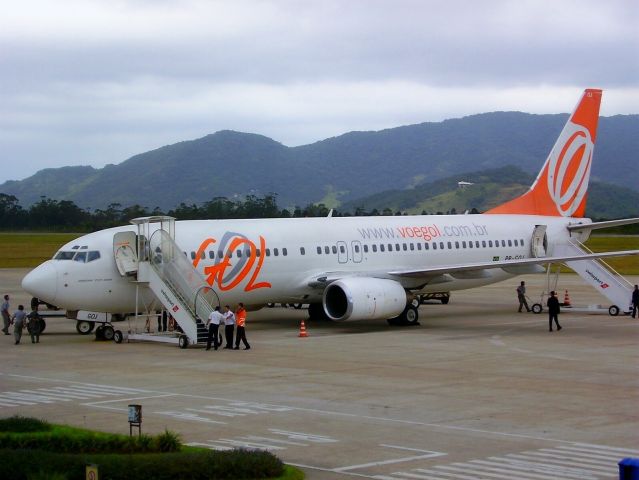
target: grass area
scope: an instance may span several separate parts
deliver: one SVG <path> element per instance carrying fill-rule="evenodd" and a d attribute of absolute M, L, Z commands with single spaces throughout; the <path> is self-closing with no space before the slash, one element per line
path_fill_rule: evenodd
<path fill-rule="evenodd" d="M 586 246 L 594 252 L 614 251 L 639 249 L 639 236 L 598 236 L 593 236 L 586 242 Z M 632 256 L 620 257 L 605 259 L 605 262 L 612 267 L 622 275 L 639 275 L 639 255 Z"/>
<path fill-rule="evenodd" d="M 70 241 L 82 235 L 77 233 L 8 233 L 0 233 L 0 268 L 23 268 L 34 267 L 51 258 L 60 247 Z"/>
<path fill-rule="evenodd" d="M 194 480 L 239 478 L 244 479 L 302 480 L 305 476 L 300 470 L 287 466 L 271 453 L 263 451 L 234 450 L 221 452 L 207 449 L 182 445 L 178 434 L 168 431 L 156 436 L 131 436 L 92 431 L 85 429 L 53 424 L 31 418 L 13 417 L 0 420 L 0 464 L 2 468 L 1 478 L 24 479 L 72 480 L 85 478 L 85 464 L 99 465 L 99 477 L 120 480 L 144 478 L 164 479 L 187 478 Z"/>

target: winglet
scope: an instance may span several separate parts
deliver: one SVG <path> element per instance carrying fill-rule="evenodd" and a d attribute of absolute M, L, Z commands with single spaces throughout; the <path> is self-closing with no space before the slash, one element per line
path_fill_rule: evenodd
<path fill-rule="evenodd" d="M 589 179 L 596 136 L 602 91 L 598 89 L 586 89 L 575 110 L 569 118 L 536 179 L 528 191 L 521 196 L 485 212 L 489 214 L 521 214 L 575 217 L 584 217 Z"/>

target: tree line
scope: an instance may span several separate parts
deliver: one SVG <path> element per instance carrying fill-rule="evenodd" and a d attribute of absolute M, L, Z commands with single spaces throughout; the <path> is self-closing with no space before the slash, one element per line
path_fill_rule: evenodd
<path fill-rule="evenodd" d="M 126 224 L 133 218 L 154 215 L 169 215 L 181 220 L 206 219 L 278 218 L 309 217 L 323 217 L 329 215 L 330 209 L 322 203 L 316 204 L 310 203 L 304 207 L 297 206 L 291 209 L 277 207 L 277 194 L 269 194 L 262 196 L 249 195 L 242 199 L 229 199 L 225 197 L 216 197 L 200 205 L 182 203 L 172 210 L 164 211 L 157 207 L 151 209 L 138 205 L 124 207 L 118 203 L 112 203 L 105 209 L 83 209 L 70 200 L 57 200 L 44 197 L 27 208 L 22 207 L 17 197 L 0 192 L 0 230 L 35 230 L 87 232 Z M 400 215 L 404 213 L 387 208 L 382 210 L 374 209 L 368 211 L 359 206 L 353 213 L 333 209 L 332 216 L 357 216 Z M 456 210 L 452 209 L 449 213 L 454 214 Z M 479 213 L 473 209 L 472 213 Z"/>

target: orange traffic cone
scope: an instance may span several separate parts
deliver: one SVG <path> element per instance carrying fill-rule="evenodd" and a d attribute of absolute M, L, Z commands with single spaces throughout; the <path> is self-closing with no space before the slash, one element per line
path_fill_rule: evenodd
<path fill-rule="evenodd" d="M 565 290 L 565 295 L 564 299 L 563 306 L 568 307 L 572 306 L 571 305 L 570 299 L 569 297 L 568 290 Z"/>
<path fill-rule="evenodd" d="M 300 326 L 299 336 L 300 338 L 304 338 L 309 336 L 306 330 L 305 324 L 304 320 L 302 320 Z"/>

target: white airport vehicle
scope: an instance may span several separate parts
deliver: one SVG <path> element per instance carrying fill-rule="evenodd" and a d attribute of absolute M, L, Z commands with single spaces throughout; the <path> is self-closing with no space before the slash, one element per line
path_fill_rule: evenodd
<path fill-rule="evenodd" d="M 587 267 L 594 265 L 596 258 L 639 254 L 639 250 L 587 253 L 582 245 L 593 229 L 639 222 L 638 218 L 596 223 L 584 217 L 602 90 L 587 89 L 565 125 L 533 185 L 523 195 L 483 214 L 376 217 L 340 217 L 280 219 L 176 221 L 168 216 L 133 219 L 133 225 L 112 228 L 85 235 L 63 246 L 55 256 L 29 273 L 21 282 L 24 289 L 45 302 L 73 311 L 101 312 L 119 317 L 153 311 L 161 306 L 172 314 L 183 331 L 181 346 L 201 342 L 201 319 L 206 319 L 214 306 L 243 304 L 255 310 L 270 303 L 309 304 L 309 317 L 341 321 L 398 319 L 404 323 L 417 323 L 419 295 L 466 289 L 498 282 L 520 274 L 542 272 L 544 264 L 563 262 L 586 267 L 574 269 L 587 280 Z M 597 273 L 611 286 L 602 292 L 608 295 L 615 290 L 614 304 L 625 312 L 631 293 L 610 270 Z M 107 323 L 108 337 L 115 333 Z"/>

